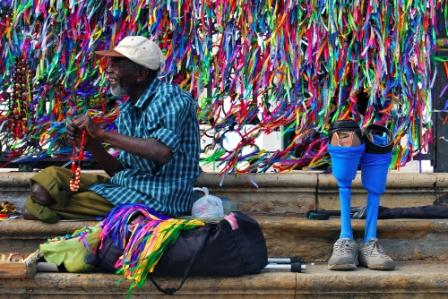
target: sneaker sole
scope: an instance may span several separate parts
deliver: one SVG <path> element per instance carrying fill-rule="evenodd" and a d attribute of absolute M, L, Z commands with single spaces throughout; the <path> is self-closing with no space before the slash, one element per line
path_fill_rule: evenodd
<path fill-rule="evenodd" d="M 360 263 L 359 260 L 359 255 L 355 255 L 354 262 L 356 263 L 344 264 L 338 264 L 328 265 L 328 269 L 331 270 L 356 270 Z"/>
<path fill-rule="evenodd" d="M 395 269 L 395 265 L 394 263 L 390 264 L 386 263 L 387 264 L 369 264 L 365 262 L 360 261 L 359 264 L 360 266 L 373 270 L 377 270 L 390 271 Z"/>
<path fill-rule="evenodd" d="M 372 270 L 377 270 L 390 271 L 395 269 L 395 266 L 393 265 L 365 265 L 367 266 L 363 266 L 365 267 Z"/>
<path fill-rule="evenodd" d="M 356 264 L 336 264 L 334 265 L 328 265 L 328 269 L 331 270 L 356 270 L 357 267 Z"/>

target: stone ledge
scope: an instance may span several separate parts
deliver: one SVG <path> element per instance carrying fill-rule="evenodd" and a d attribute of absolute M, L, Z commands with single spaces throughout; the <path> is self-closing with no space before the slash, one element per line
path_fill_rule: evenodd
<path fill-rule="evenodd" d="M 235 203 L 238 209 L 247 213 L 267 214 L 302 215 L 311 209 L 339 209 L 338 191 L 336 183 L 332 175 L 319 172 L 307 172 L 303 171 L 289 174 L 267 174 L 227 175 L 222 177 L 215 174 L 205 173 L 199 178 L 197 186 L 207 186 L 212 193 L 229 199 Z M 413 173 L 401 173 L 392 171 L 388 178 L 387 192 L 382 196 L 382 205 L 388 207 L 408 207 L 429 205 L 436 201 L 448 192 L 448 173 L 427 173 L 421 174 Z M 0 173 L 0 201 L 9 201 L 15 203 L 21 208 L 29 192 L 29 179 L 34 173 L 8 172 L 10 173 Z M 361 184 L 360 174 L 358 174 L 353 183 L 352 200 L 352 206 L 365 206 L 366 193 Z M 97 171 L 93 173 L 101 173 Z"/>
<path fill-rule="evenodd" d="M 189 298 L 257 298 L 261 297 L 274 298 L 318 297 L 323 298 L 367 298 L 418 298 L 430 296 L 435 298 L 448 296 L 448 274 L 446 270 L 447 264 L 409 263 L 400 263 L 395 271 L 383 272 L 359 268 L 355 271 L 344 272 L 328 271 L 325 265 L 317 265 L 311 268 L 305 273 L 283 273 L 279 272 L 233 278 L 189 278 L 177 295 Z M 125 296 L 129 282 L 116 285 L 119 276 L 108 274 L 38 273 L 33 279 L 0 279 L 1 298 L 22 298 L 31 296 L 35 298 L 62 297 L 67 298 L 106 297 Z M 133 293 L 133 298 L 144 297 L 159 298 L 163 297 L 148 281 L 142 289 L 136 289 Z M 158 279 L 163 286 L 176 286 L 179 279 Z"/>
<path fill-rule="evenodd" d="M 329 220 L 312 220 L 291 216 L 253 216 L 259 223 L 263 231 L 283 231 L 300 233 L 303 236 L 309 235 L 310 236 L 330 237 L 334 236 L 334 233 L 339 231 L 339 218 L 333 217 Z M 99 223 L 94 221 L 61 221 L 55 224 L 48 224 L 38 221 L 15 219 L 16 220 L 2 221 L 0 227 L 0 239 L 7 237 L 14 238 L 44 237 L 48 235 L 61 235 L 69 233 L 84 226 L 90 226 Z M 378 221 L 378 231 L 383 238 L 417 238 L 424 234 L 431 233 L 448 233 L 448 219 L 384 219 Z M 352 220 L 354 233 L 361 233 L 364 229 L 364 220 Z"/>
<path fill-rule="evenodd" d="M 308 261 L 326 261 L 329 257 L 332 246 L 339 233 L 339 219 L 321 220 L 308 220 L 303 218 L 279 216 L 253 216 L 260 224 L 266 239 L 268 250 L 270 256 L 299 256 Z M 448 261 L 448 219 L 439 220 L 435 219 L 396 219 L 392 220 L 380 220 L 378 224 L 378 234 L 381 239 L 386 250 L 395 260 L 413 260 Z M 50 237 L 66 234 L 86 225 L 93 225 L 97 222 L 60 222 L 56 224 L 45 224 L 38 221 L 13 220 L 0 222 L 0 240 L 3 250 L 9 251 L 30 252 L 35 250 L 39 244 Z M 357 238 L 362 238 L 364 227 L 364 220 L 352 220 L 354 232 Z"/>
<path fill-rule="evenodd" d="M 337 187 L 336 182 L 331 174 L 317 171 L 297 171 L 299 172 L 280 174 L 271 173 L 265 174 L 252 174 L 230 175 L 221 176 L 216 174 L 208 173 L 203 173 L 200 177 L 197 184 L 199 186 L 203 186 L 219 188 L 223 188 L 248 187 L 256 189 L 253 183 L 254 181 L 259 188 L 266 187 L 297 187 L 320 188 L 324 189 Z M 448 188 L 448 173 L 401 173 L 398 171 L 391 171 L 388 176 L 387 188 Z M 0 188 L 19 187 L 27 188 L 29 185 L 29 178 L 35 174 L 27 172 L 5 172 L 0 174 Z M 359 171 L 353 183 L 354 188 L 362 188 L 360 172 Z M 101 171 L 89 171 L 92 173 L 105 173 Z"/>
<path fill-rule="evenodd" d="M 405 188 L 405 189 L 412 188 L 448 188 L 448 173 L 401 173 L 398 171 L 390 171 L 388 175 L 387 188 L 398 188 L 396 189 Z M 320 173 L 318 176 L 319 181 L 318 184 L 319 188 L 325 189 L 328 188 L 336 188 L 337 186 L 336 181 L 331 174 L 326 174 Z M 362 188 L 361 179 L 361 172 L 358 171 L 352 185 L 355 188 Z"/>

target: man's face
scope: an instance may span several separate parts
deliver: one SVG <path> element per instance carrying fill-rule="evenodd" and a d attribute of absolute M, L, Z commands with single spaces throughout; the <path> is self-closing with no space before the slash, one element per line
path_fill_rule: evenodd
<path fill-rule="evenodd" d="M 132 87 L 136 82 L 137 66 L 126 58 L 115 58 L 115 57 L 111 59 L 110 64 L 106 71 L 109 79 L 110 85 L 110 90 L 113 95 L 119 97 L 126 95 L 128 95 Z"/>

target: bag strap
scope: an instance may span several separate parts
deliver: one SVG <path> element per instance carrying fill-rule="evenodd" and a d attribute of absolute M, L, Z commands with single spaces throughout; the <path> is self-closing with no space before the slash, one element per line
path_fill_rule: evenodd
<path fill-rule="evenodd" d="M 197 257 L 202 251 L 205 247 L 210 235 L 210 227 L 207 226 L 207 230 L 206 235 L 200 247 L 199 248 L 192 257 L 189 262 L 186 268 L 180 283 L 177 288 L 162 288 L 155 280 L 152 274 L 148 275 L 150 280 L 157 289 L 167 295 L 174 295 L 177 291 L 181 289 L 186 280 L 189 276 L 192 267 L 197 258 Z"/>

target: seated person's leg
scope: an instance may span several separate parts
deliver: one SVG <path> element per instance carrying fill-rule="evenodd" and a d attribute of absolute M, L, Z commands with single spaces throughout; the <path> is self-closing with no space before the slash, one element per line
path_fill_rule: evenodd
<path fill-rule="evenodd" d="M 61 208 L 57 207 L 53 210 L 59 215 L 60 219 L 68 219 L 91 220 L 98 220 L 98 218 L 103 218 L 114 206 L 111 202 L 100 196 L 94 192 L 90 191 L 86 191 L 84 192 L 78 192 L 73 195 L 68 206 Z"/>
<path fill-rule="evenodd" d="M 22 215 L 23 217 L 23 219 L 28 220 L 39 220 L 38 218 L 34 216 L 26 210 L 24 210 Z"/>
<path fill-rule="evenodd" d="M 56 205 L 50 206 L 44 206 L 35 202 L 29 197 L 25 203 L 26 213 L 24 213 L 24 218 L 30 220 L 40 220 L 49 223 L 55 223 L 63 219 L 90 220 L 98 220 L 98 217 L 104 217 L 114 206 L 114 205 L 94 192 L 88 191 L 84 192 L 79 192 L 74 194 L 71 199 L 69 205 L 64 207 Z"/>
<path fill-rule="evenodd" d="M 70 170 L 64 168 L 52 166 L 44 169 L 40 172 L 31 178 L 31 193 L 25 204 L 24 219 L 36 219 L 51 223 L 57 222 L 61 218 L 65 218 L 58 214 L 66 208 L 70 207 L 73 193 L 69 190 L 69 182 L 71 175 Z M 81 182 L 79 191 L 87 191 L 90 185 L 96 183 L 103 183 L 109 180 L 107 177 L 99 175 L 89 174 L 81 174 Z"/>
<path fill-rule="evenodd" d="M 52 204 L 56 204 L 66 206 L 68 203 L 72 194 L 73 194 L 70 190 L 69 185 L 71 174 L 71 170 L 60 167 L 52 166 L 44 169 L 31 178 L 32 187 L 36 183 L 42 187 L 48 192 L 44 192 L 39 190 L 43 188 L 37 188 L 40 194 L 34 194 L 38 197 L 43 193 L 47 193 L 53 200 Z M 80 185 L 78 192 L 88 191 L 89 186 L 96 183 L 105 183 L 110 179 L 102 175 L 88 174 L 82 173 Z M 39 200 L 36 201 L 46 206 L 46 201 L 42 202 Z"/>
<path fill-rule="evenodd" d="M 60 218 L 54 210 L 47 206 L 45 206 L 35 202 L 30 197 L 26 199 L 25 205 L 25 209 L 23 213 L 23 215 L 24 219 L 29 220 L 40 220 L 47 223 L 56 223 Z"/>

